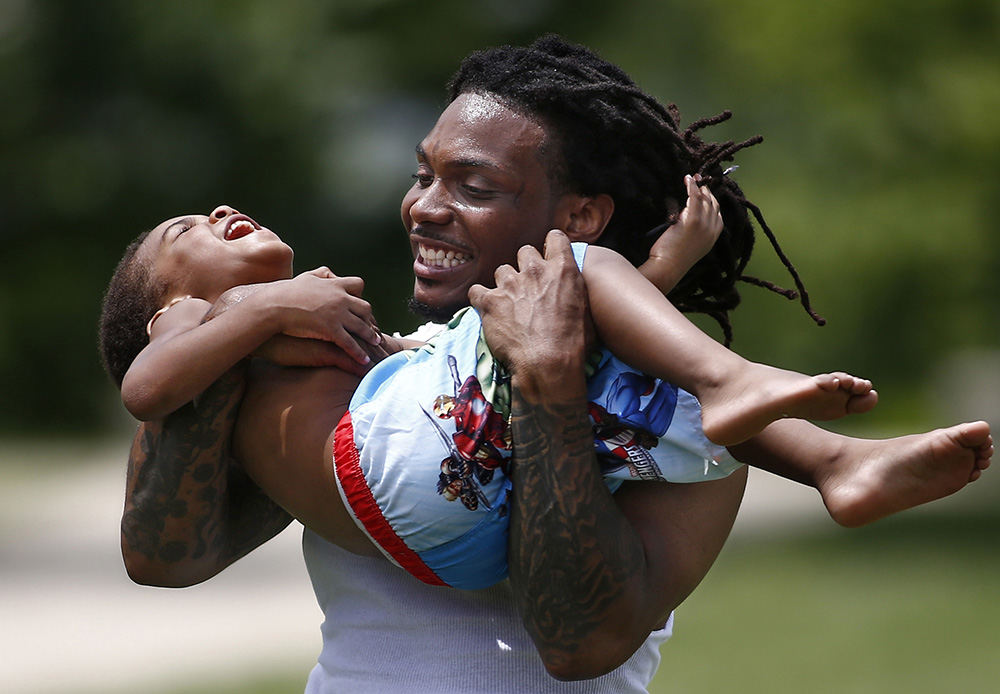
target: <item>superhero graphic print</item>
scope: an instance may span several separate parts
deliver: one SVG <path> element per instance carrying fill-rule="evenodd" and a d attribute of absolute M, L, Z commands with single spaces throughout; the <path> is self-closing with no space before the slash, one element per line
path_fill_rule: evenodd
<path fill-rule="evenodd" d="M 625 468 L 633 479 L 660 480 L 664 478 L 651 451 L 670 426 L 677 403 L 677 388 L 637 372 L 621 371 L 613 375 L 605 391 L 604 406 L 592 401 L 588 403 L 588 411 L 594 430 L 595 439 L 594 443 L 603 474 L 607 476 Z"/>
<path fill-rule="evenodd" d="M 448 362 L 454 385 L 454 394 L 440 394 L 434 401 L 431 412 L 423 410 L 434 426 L 448 453 L 442 462 L 436 491 L 448 501 L 460 500 L 470 510 L 476 510 L 481 503 L 488 511 L 493 508 L 481 488 L 492 480 L 497 469 L 506 475 L 511 446 L 510 426 L 486 398 L 478 378 L 473 375 L 462 381 L 459 375 L 455 358 L 448 354 Z M 437 420 L 453 420 L 456 430 L 450 436 Z"/>

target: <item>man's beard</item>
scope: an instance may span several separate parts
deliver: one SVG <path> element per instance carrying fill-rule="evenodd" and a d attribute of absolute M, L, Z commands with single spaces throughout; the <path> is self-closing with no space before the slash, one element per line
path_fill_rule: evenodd
<path fill-rule="evenodd" d="M 439 307 L 431 306 L 412 297 L 408 301 L 408 307 L 411 312 L 430 321 L 437 323 L 447 323 L 459 309 L 463 308 L 463 306 Z"/>

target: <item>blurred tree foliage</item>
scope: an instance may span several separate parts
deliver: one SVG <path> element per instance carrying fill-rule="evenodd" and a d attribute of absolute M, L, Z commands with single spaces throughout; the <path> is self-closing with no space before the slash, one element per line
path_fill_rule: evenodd
<path fill-rule="evenodd" d="M 999 244 L 993 212 L 1000 197 L 1000 7 L 992 0 L 900 0 L 815 3 L 715 0 L 696 4 L 650 0 L 614 4 L 589 0 L 486 0 L 479 2 L 197 0 L 154 3 L 125 0 L 0 0 L 0 236 L 4 248 L 0 264 L 0 432 L 101 431 L 121 415 L 96 357 L 94 331 L 102 290 L 125 244 L 142 230 L 178 213 L 206 212 L 222 201 L 247 211 L 288 239 L 296 249 L 298 270 L 326 263 L 341 274 L 361 274 L 384 327 L 412 327 L 403 305 L 412 277 L 396 209 L 413 167 L 413 149 L 445 103 L 443 85 L 466 52 L 498 43 L 524 43 L 549 30 L 596 48 L 664 101 L 676 101 L 688 120 L 730 107 L 737 115 L 715 135 L 735 139 L 761 132 L 766 144 L 741 154 L 737 176 L 749 197 L 762 207 L 830 325 L 817 330 L 792 306 L 750 287 L 736 319 L 737 349 L 749 356 L 809 371 L 846 367 L 870 376 L 910 412 L 926 415 L 930 374 L 953 350 L 996 344 Z M 761 238 L 752 273 L 788 283 Z"/>

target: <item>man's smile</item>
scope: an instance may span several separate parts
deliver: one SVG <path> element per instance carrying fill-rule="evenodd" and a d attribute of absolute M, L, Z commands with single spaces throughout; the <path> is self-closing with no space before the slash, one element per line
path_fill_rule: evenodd
<path fill-rule="evenodd" d="M 437 249 L 432 248 L 421 243 L 418 246 L 418 261 L 429 267 L 450 269 L 464 264 L 472 260 L 470 255 L 460 251 Z"/>

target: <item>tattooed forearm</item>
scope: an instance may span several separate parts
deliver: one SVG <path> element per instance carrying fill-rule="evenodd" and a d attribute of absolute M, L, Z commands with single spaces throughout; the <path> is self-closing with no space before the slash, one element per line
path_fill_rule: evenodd
<path fill-rule="evenodd" d="M 187 405 L 163 421 L 144 423 L 137 433 L 130 453 L 125 509 L 122 520 L 122 550 L 131 575 L 146 582 L 185 583 L 206 579 L 280 531 L 291 518 L 249 481 L 230 456 L 230 440 L 243 389 L 243 374 L 237 371 L 222 378 L 195 403 Z M 144 565 L 154 575 L 137 577 L 135 565 Z"/>
<path fill-rule="evenodd" d="M 606 623 L 616 604 L 628 590 L 630 578 L 642 574 L 645 559 L 641 544 L 622 526 L 623 520 L 599 474 L 593 449 L 593 435 L 583 401 L 560 404 L 536 404 L 527 402 L 514 388 L 511 425 L 515 443 L 513 479 L 514 490 L 511 523 L 510 576 L 526 626 L 547 664 L 558 669 L 561 660 L 570 658 L 602 624 Z"/>

